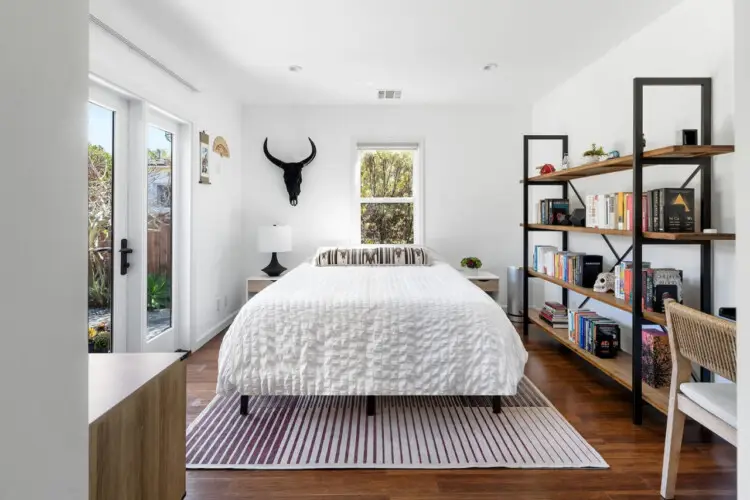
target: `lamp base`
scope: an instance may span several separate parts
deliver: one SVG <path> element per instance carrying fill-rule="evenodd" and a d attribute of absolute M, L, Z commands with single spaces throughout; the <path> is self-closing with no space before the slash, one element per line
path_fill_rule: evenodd
<path fill-rule="evenodd" d="M 268 266 L 261 270 L 270 277 L 276 277 L 280 276 L 283 272 L 287 270 L 287 269 L 279 263 L 277 257 L 277 253 L 273 251 L 271 261 Z"/>

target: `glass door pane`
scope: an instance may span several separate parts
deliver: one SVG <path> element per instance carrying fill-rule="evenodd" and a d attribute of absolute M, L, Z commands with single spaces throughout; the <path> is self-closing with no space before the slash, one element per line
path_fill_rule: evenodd
<path fill-rule="evenodd" d="M 153 125 L 149 125 L 147 136 L 148 159 L 147 166 L 147 332 L 146 341 L 152 340 L 172 327 L 172 226 L 173 146 L 174 134 Z"/>
<path fill-rule="evenodd" d="M 114 134 L 115 112 L 89 101 L 88 106 L 88 328 L 89 352 L 111 352 L 112 348 L 113 265 L 113 213 L 114 167 L 113 155 L 114 151 Z"/>

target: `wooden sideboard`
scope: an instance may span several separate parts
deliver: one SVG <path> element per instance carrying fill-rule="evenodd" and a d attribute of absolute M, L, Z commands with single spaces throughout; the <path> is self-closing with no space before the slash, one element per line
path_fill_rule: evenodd
<path fill-rule="evenodd" d="M 186 488 L 185 448 L 186 444 L 186 372 L 181 353 L 145 354 L 89 354 L 89 500 L 180 500 L 185 496 Z"/>

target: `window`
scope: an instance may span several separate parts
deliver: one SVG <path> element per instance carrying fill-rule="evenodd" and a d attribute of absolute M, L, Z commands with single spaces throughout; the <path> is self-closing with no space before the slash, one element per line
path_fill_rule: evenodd
<path fill-rule="evenodd" d="M 419 185 L 419 147 L 415 145 L 384 146 L 358 145 L 357 188 L 359 196 L 359 224 L 360 244 L 406 244 L 421 243 L 419 217 L 418 189 Z"/>

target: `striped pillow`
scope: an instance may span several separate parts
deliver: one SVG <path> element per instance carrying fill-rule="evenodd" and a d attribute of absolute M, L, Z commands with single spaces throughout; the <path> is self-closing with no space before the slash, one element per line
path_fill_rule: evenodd
<path fill-rule="evenodd" d="M 349 248 L 343 247 L 325 249 L 318 252 L 314 264 L 321 267 L 334 266 L 430 266 L 427 250 L 423 248 L 407 246 L 383 246 L 374 248 L 360 247 Z"/>

